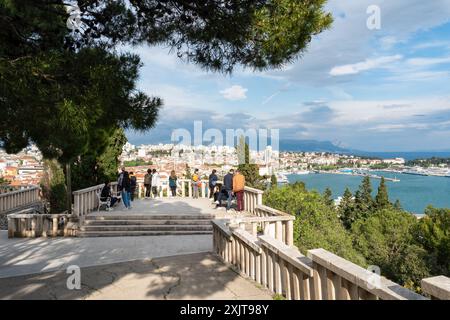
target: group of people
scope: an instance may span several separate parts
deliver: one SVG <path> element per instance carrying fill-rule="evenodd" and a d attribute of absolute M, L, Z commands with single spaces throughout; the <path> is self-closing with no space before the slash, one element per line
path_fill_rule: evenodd
<path fill-rule="evenodd" d="M 222 206 L 222 201 L 226 201 L 226 210 L 231 209 L 233 197 L 236 197 L 236 211 L 244 211 L 244 203 L 243 199 L 245 183 L 245 178 L 240 171 L 231 169 L 225 176 L 222 183 L 220 183 L 217 175 L 217 171 L 213 170 L 208 179 L 209 197 L 215 203 L 217 208 Z M 133 173 L 126 171 L 126 167 L 122 167 L 118 179 L 118 194 L 120 191 L 120 197 L 124 205 L 127 209 L 131 209 L 131 203 L 134 199 L 137 186 L 137 180 Z M 147 173 L 144 177 L 145 194 L 145 198 L 158 197 L 161 190 L 161 181 L 160 176 L 156 169 L 148 169 Z M 104 187 L 101 192 L 100 201 L 105 201 L 110 198 L 110 208 L 120 199 L 117 195 L 112 194 L 110 182 L 106 182 Z M 199 198 L 199 191 L 202 185 L 201 177 L 198 169 L 195 169 L 191 179 L 193 191 L 193 198 Z M 169 177 L 169 186 L 172 197 L 175 197 L 177 192 L 177 176 L 174 170 L 172 170 Z"/>
<path fill-rule="evenodd" d="M 226 209 L 230 211 L 233 197 L 235 195 L 237 204 L 236 211 L 244 211 L 244 196 L 245 178 L 239 170 L 234 171 L 232 168 L 224 177 L 223 184 L 218 184 L 218 178 L 216 174 L 216 170 L 213 170 L 211 175 L 209 177 L 209 182 L 210 196 L 216 204 L 216 208 L 221 207 L 222 205 L 222 199 L 227 201 Z"/>
<path fill-rule="evenodd" d="M 118 194 L 112 194 L 111 185 L 109 181 L 106 182 L 101 192 L 100 197 L 100 201 L 107 201 L 109 198 L 109 209 L 113 207 L 114 205 L 119 199 L 118 195 L 120 192 L 120 198 L 127 209 L 131 209 L 131 201 L 134 201 L 134 198 L 137 186 L 137 179 L 133 172 L 126 171 L 125 167 L 122 167 L 118 179 L 117 188 Z"/>

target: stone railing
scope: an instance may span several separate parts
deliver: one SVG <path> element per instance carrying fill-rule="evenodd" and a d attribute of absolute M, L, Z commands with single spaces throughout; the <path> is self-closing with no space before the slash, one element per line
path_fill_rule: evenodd
<path fill-rule="evenodd" d="M 39 193 L 41 189 L 37 186 L 29 186 L 22 189 L 4 193 L 0 194 L 0 213 L 6 213 L 14 211 L 23 209 L 35 204 L 39 203 L 41 201 Z"/>
<path fill-rule="evenodd" d="M 177 187 L 176 192 L 177 196 L 184 197 L 192 197 L 193 193 L 193 182 L 188 179 L 177 179 Z M 160 179 L 160 186 L 158 192 L 158 197 L 171 197 L 171 191 L 169 185 L 169 179 Z M 209 195 L 209 191 L 208 180 L 201 180 L 202 183 L 199 189 L 199 197 L 203 198 L 207 198 Z M 136 194 L 137 198 L 143 198 L 145 195 L 145 188 L 144 183 L 140 181 L 137 184 Z M 153 194 L 150 195 L 153 196 Z"/>
<path fill-rule="evenodd" d="M 25 237 L 29 238 L 38 237 L 75 236 L 76 234 L 76 225 L 69 223 L 72 217 L 71 215 L 63 214 L 38 214 L 32 209 L 26 209 L 19 213 L 15 213 L 7 215 L 8 223 L 8 238 L 19 237 Z"/>
<path fill-rule="evenodd" d="M 370 299 L 397 300 L 423 300 L 428 298 L 411 291 L 387 279 L 346 260 L 323 249 L 308 250 L 308 257 L 301 254 L 295 247 L 287 245 L 269 235 L 254 235 L 244 230 L 242 226 L 229 224 L 230 220 L 213 220 L 213 250 L 223 262 L 233 267 L 244 276 L 249 277 L 275 294 L 283 295 L 286 299 L 305 300 L 363 300 Z M 441 299 L 448 297 L 449 291 L 448 284 L 449 278 L 440 277 L 435 280 L 425 279 L 424 291 L 433 297 Z"/>
<path fill-rule="evenodd" d="M 272 216 L 262 217 L 249 217 L 237 218 L 229 221 L 233 224 L 238 226 L 242 229 L 248 231 L 251 235 L 256 236 L 262 234 L 267 235 L 284 243 L 289 246 L 293 246 L 293 222 L 296 218 L 294 216 L 285 214 L 287 215 Z"/>
<path fill-rule="evenodd" d="M 101 192 L 101 191 L 105 184 L 99 184 L 99 185 L 79 190 L 73 192 L 73 214 L 79 218 L 80 222 L 83 221 L 85 216 L 90 212 L 98 208 L 98 200 L 97 193 Z M 112 191 L 114 192 L 118 191 L 116 187 L 117 183 L 113 183 L 111 187 Z"/>
<path fill-rule="evenodd" d="M 245 187 L 244 190 L 244 210 L 251 213 L 255 214 L 255 213 L 257 206 L 262 205 L 262 198 L 264 191 L 257 189 L 249 187 Z"/>
<path fill-rule="evenodd" d="M 427 278 L 421 281 L 421 286 L 424 293 L 430 296 L 434 300 L 450 300 L 450 278 L 443 276 L 439 276 L 435 277 Z"/>

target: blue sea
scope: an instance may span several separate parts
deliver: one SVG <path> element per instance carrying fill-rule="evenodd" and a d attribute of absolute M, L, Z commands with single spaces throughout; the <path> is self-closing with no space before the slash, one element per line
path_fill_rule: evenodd
<path fill-rule="evenodd" d="M 388 191 L 391 202 L 394 202 L 399 199 L 403 208 L 407 211 L 416 214 L 423 214 L 425 208 L 429 205 L 440 208 L 450 208 L 450 178 L 444 177 L 421 176 L 402 174 L 396 174 L 385 172 L 373 172 L 378 175 L 387 177 L 400 179 L 400 182 L 387 182 Z M 346 186 L 354 193 L 358 188 L 362 181 L 363 177 L 357 176 L 334 174 L 319 174 L 297 175 L 288 175 L 288 179 L 290 183 L 297 181 L 303 181 L 309 190 L 314 189 L 322 193 L 328 187 L 333 191 L 333 199 L 343 195 Z M 375 195 L 380 181 L 379 179 L 371 179 L 373 189 Z"/>

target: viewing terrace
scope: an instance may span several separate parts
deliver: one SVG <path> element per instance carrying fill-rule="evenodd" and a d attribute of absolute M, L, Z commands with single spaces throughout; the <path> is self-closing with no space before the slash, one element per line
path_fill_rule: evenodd
<path fill-rule="evenodd" d="M 424 297 L 321 248 L 309 250 L 306 256 L 295 248 L 293 234 L 295 217 L 262 204 L 263 191 L 246 187 L 244 196 L 245 210 L 240 213 L 215 208 L 207 197 L 208 191 L 204 180 L 200 199 L 192 199 L 192 189 L 189 180 L 179 180 L 178 196 L 170 199 L 166 180 L 163 184 L 159 198 L 142 200 L 143 190 L 141 183 L 131 210 L 125 209 L 121 203 L 111 211 L 98 210 L 98 194 L 103 184 L 74 192 L 73 214 L 39 214 L 32 208 L 21 212 L 8 214 L 8 239 L 5 231 L 0 233 L 0 299 L 129 299 L 270 299 L 277 294 L 287 299 L 304 300 L 371 300 L 375 299 L 402 300 L 450 299 L 450 279 L 441 276 L 422 280 Z M 81 290 L 70 291 L 65 286 L 67 277 L 66 268 L 72 265 L 80 266 L 83 275 Z M 35 198 L 15 195 L 17 208 L 21 208 Z"/>

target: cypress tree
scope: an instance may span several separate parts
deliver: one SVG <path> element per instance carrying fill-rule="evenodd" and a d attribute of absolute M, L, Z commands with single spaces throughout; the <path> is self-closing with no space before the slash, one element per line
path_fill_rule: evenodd
<path fill-rule="evenodd" d="M 330 188 L 328 187 L 324 190 L 323 197 L 325 202 L 328 206 L 333 207 L 334 202 L 332 198 L 332 192 Z"/>
<path fill-rule="evenodd" d="M 350 229 L 352 224 L 355 220 L 356 215 L 355 214 L 355 201 L 351 192 L 348 187 L 346 188 L 341 201 L 338 207 L 338 214 L 340 218 L 342 223 L 346 229 Z"/>
<path fill-rule="evenodd" d="M 381 180 L 375 200 L 375 206 L 377 210 L 388 208 L 391 206 L 388 195 L 388 193 L 384 177 L 382 177 Z"/>

